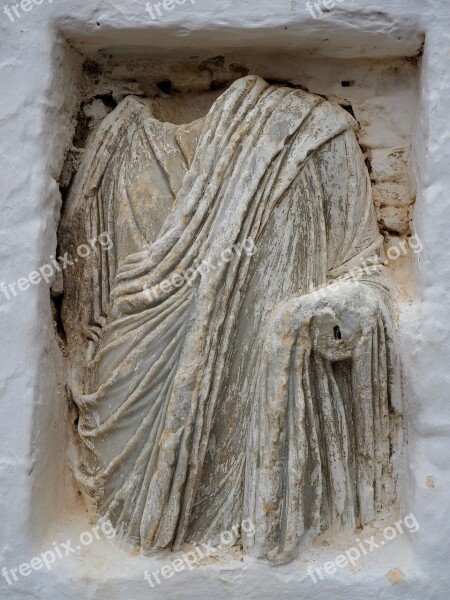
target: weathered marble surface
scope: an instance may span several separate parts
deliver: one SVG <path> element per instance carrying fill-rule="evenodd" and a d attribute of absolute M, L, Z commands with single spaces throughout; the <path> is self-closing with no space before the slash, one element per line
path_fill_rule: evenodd
<path fill-rule="evenodd" d="M 326 287 L 331 280 L 378 256 L 382 240 L 376 225 L 367 170 L 353 130 L 357 124 L 342 108 L 300 90 L 272 86 L 252 75 L 236 82 L 217 99 L 206 117 L 188 125 L 175 126 L 152 118 L 151 102 L 130 97 L 105 119 L 88 147 L 68 202 L 60 239 L 70 253 L 85 237 L 107 232 L 115 246 L 110 252 L 93 255 L 66 283 L 64 319 L 72 355 L 72 393 L 80 411 L 79 433 L 84 444 L 78 478 L 102 515 L 107 514 L 129 543 L 144 549 L 179 547 L 185 541 L 213 539 L 246 517 L 256 525 L 255 536 L 241 540 L 247 552 L 275 562 L 291 559 L 321 531 L 366 524 L 390 508 L 396 496 L 391 454 L 398 451 L 399 400 L 395 352 L 382 267 L 369 268 L 361 281 Z M 256 245 L 254 252 L 224 254 L 248 240 Z M 186 281 L 183 273 L 202 264 L 210 265 Z M 179 285 L 164 286 L 172 276 L 179 276 Z"/>

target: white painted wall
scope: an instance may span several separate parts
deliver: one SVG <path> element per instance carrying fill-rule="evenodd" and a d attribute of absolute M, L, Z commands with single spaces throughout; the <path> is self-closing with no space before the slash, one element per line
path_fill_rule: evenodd
<path fill-rule="evenodd" d="M 426 37 L 420 77 L 419 102 L 414 144 L 417 196 L 414 227 L 425 246 L 416 265 L 416 297 L 401 304 L 400 328 L 409 437 L 405 466 L 403 514 L 413 512 L 421 527 L 417 534 L 402 537 L 369 556 L 352 571 L 347 569 L 315 586 L 304 570 L 307 564 L 321 564 L 355 543 L 353 537 L 334 539 L 332 547 L 314 548 L 301 561 L 275 569 L 248 559 L 231 562 L 211 560 L 209 565 L 178 574 L 152 590 L 142 577 L 144 569 L 154 570 L 165 560 L 130 556 L 106 542 L 97 543 L 57 562 L 52 570 L 35 571 L 12 586 L 0 579 L 0 598 L 48 600 L 155 598 L 197 597 L 202 598 L 370 598 L 447 600 L 449 584 L 450 521 L 446 514 L 450 501 L 450 407 L 449 397 L 450 369 L 450 195 L 450 121 L 450 6 L 446 0 L 344 0 L 320 19 L 312 19 L 302 0 L 223 0 L 198 0 L 165 12 L 153 22 L 142 1 L 96 0 L 45 0 L 13 21 L 0 11 L 0 146 L 2 218 L 0 222 L 0 282 L 11 283 L 43 265 L 56 250 L 56 230 L 61 202 L 57 182 L 72 137 L 80 67 L 80 54 L 110 53 L 173 57 L 209 50 L 212 56 L 233 51 L 294 53 L 298 70 L 317 61 L 320 76 L 310 73 L 310 91 L 335 94 L 326 83 L 323 91 L 316 88 L 336 59 L 385 58 L 415 55 Z M 75 506 L 73 488 L 66 468 L 68 420 L 62 362 L 53 331 L 48 288 L 41 284 L 21 293 L 9 303 L 0 298 L 0 567 L 15 568 L 58 542 L 76 541 L 90 526 L 79 504 Z M 370 118 L 366 128 L 370 139 L 374 141 L 384 106 L 386 122 L 391 118 L 387 101 L 377 109 L 365 109 Z M 402 100 L 390 87 L 378 96 L 398 101 L 399 119 L 413 111 L 415 91 Z M 398 567 L 406 578 L 395 585 L 386 573 Z"/>

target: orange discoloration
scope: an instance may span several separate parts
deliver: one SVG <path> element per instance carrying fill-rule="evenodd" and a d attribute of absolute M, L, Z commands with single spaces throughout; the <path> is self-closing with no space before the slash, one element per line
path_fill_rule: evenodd
<path fill-rule="evenodd" d="M 405 574 L 398 568 L 394 568 L 387 573 L 387 577 L 390 582 L 394 585 L 396 585 L 402 582 L 405 578 Z"/>

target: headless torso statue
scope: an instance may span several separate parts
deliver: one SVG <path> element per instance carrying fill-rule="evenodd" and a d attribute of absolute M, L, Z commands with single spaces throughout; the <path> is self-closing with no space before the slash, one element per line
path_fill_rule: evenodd
<path fill-rule="evenodd" d="M 396 362 L 383 268 L 376 265 L 359 280 L 330 285 L 339 276 L 380 253 L 381 241 L 372 206 L 370 182 L 354 131 L 356 123 L 342 108 L 301 90 L 272 86 L 254 75 L 237 81 L 217 99 L 204 119 L 180 126 L 160 122 L 152 116 L 151 101 L 128 97 L 106 118 L 90 141 L 65 209 L 60 240 L 70 253 L 80 244 L 106 231 L 115 245 L 110 251 L 91 255 L 66 282 L 63 317 L 68 334 L 72 395 L 79 409 L 80 463 L 77 478 L 95 502 L 97 513 L 108 517 L 129 544 L 146 552 L 159 548 L 178 548 L 185 541 L 212 540 L 244 519 L 253 521 L 255 533 L 241 539 L 246 552 L 274 562 L 287 561 L 322 531 L 364 525 L 391 507 L 395 499 L 395 477 L 391 454 L 395 453 L 399 404 Z"/>

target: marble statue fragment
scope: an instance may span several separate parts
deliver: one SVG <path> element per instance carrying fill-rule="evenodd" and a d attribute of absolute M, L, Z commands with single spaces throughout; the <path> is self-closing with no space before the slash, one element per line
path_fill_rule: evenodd
<path fill-rule="evenodd" d="M 185 125 L 164 124 L 153 117 L 151 101 L 129 96 L 107 116 L 89 143 L 66 206 L 61 229 L 61 243 L 67 252 L 106 231 L 114 245 L 110 251 L 93 253 L 66 277 L 63 316 L 69 343 L 71 367 L 70 389 L 79 410 L 80 463 L 76 476 L 93 501 L 98 514 L 107 516 L 129 544 L 147 553 L 159 548 L 179 548 L 182 543 L 213 539 L 234 524 L 250 518 L 256 533 L 241 540 L 246 553 L 274 562 L 288 561 L 322 532 L 364 525 L 392 507 L 396 497 L 393 456 L 398 449 L 399 400 L 396 355 L 384 268 L 375 264 L 358 280 L 332 286 L 334 279 L 380 254 L 382 241 L 375 219 L 369 178 L 355 133 L 356 122 L 343 108 L 301 90 L 270 85 L 257 76 L 239 79 L 216 100 L 205 118 Z"/>

